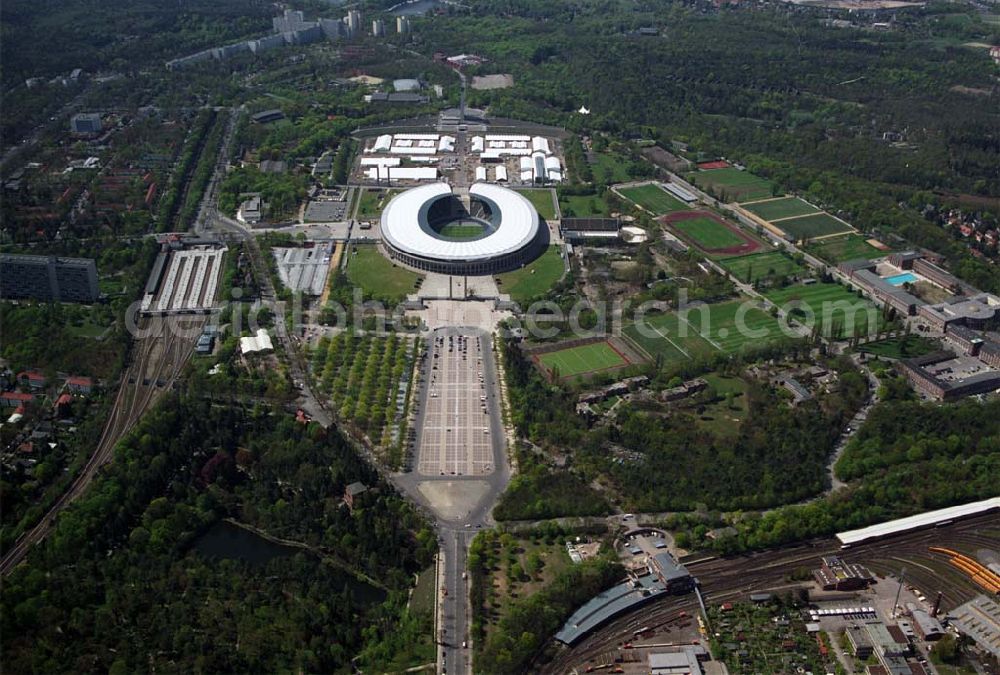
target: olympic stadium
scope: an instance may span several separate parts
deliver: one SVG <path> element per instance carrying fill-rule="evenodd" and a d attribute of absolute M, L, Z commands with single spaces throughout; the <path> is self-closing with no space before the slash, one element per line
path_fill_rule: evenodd
<path fill-rule="evenodd" d="M 475 183 L 468 190 L 467 195 L 454 193 L 447 183 L 439 182 L 410 189 L 394 197 L 383 210 L 381 217 L 381 231 L 384 253 L 394 261 L 418 270 L 461 275 L 485 275 L 515 269 L 537 257 L 548 243 L 548 229 L 543 225 L 535 208 L 525 197 L 514 191 L 495 184 Z"/>

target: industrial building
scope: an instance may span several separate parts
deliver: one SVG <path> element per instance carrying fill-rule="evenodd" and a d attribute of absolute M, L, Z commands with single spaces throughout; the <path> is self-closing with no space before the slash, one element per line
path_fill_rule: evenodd
<path fill-rule="evenodd" d="M 652 652 L 648 654 L 647 661 L 651 675 L 701 675 L 703 671 L 701 662 L 708 659 L 708 652 L 700 645 L 689 645 L 675 651 L 663 652 Z"/>
<path fill-rule="evenodd" d="M 949 614 L 950 623 L 962 633 L 970 637 L 976 643 L 977 647 L 1000 659 L 1000 604 L 996 599 L 992 599 L 985 595 L 980 595 L 972 600 L 958 607 Z"/>
<path fill-rule="evenodd" d="M 32 299 L 44 301 L 92 303 L 99 298 L 99 290 L 96 263 L 92 258 L 62 258 L 53 256 L 2 254 L 0 258 L 0 297 L 7 299 Z"/>
<path fill-rule="evenodd" d="M 858 564 L 847 563 L 835 556 L 822 557 L 822 566 L 814 572 L 814 577 L 821 588 L 826 591 L 852 591 L 863 590 L 875 581 L 874 577 L 869 570 Z"/>
<path fill-rule="evenodd" d="M 648 563 L 648 572 L 638 577 L 630 576 L 629 580 L 597 595 L 572 615 L 556 635 L 556 639 L 568 645 L 572 645 L 616 617 L 642 606 L 663 595 L 687 593 L 694 589 L 696 582 L 684 566 L 679 563 L 667 552 L 655 554 Z"/>

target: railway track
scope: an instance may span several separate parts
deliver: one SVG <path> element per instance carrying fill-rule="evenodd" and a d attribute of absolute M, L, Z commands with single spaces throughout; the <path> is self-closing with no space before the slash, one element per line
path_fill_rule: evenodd
<path fill-rule="evenodd" d="M 153 317 L 141 320 L 137 328 L 145 334 L 135 344 L 131 361 L 124 372 L 110 413 L 95 449 L 71 485 L 56 501 L 41 520 L 21 537 L 5 554 L 0 564 L 0 575 L 6 576 L 22 561 L 33 547 L 44 539 L 51 530 L 58 514 L 84 492 L 98 472 L 113 456 L 116 445 L 135 425 L 141 417 L 163 392 L 169 389 L 180 374 L 193 348 L 196 333 L 191 329 L 178 330 L 180 317 Z M 205 317 L 190 316 L 182 319 L 191 326 L 200 326 Z"/>
<path fill-rule="evenodd" d="M 843 552 L 837 539 L 823 539 L 783 549 L 726 558 L 712 557 L 686 563 L 688 569 L 698 580 L 707 605 L 737 600 L 752 592 L 791 586 L 786 581 L 789 574 L 803 567 L 814 569 L 823 555 L 839 555 L 847 560 L 864 564 L 878 574 L 896 574 L 905 565 L 907 582 L 921 590 L 930 600 L 939 590 L 944 593 L 943 608 L 955 607 L 978 592 L 957 570 L 940 560 L 935 561 L 928 549 L 935 545 L 944 545 L 969 552 L 979 548 L 1000 548 L 1000 538 L 982 534 L 995 520 L 995 514 L 985 514 L 954 522 L 949 526 L 915 531 L 880 541 L 857 545 Z M 581 670 L 586 664 L 634 639 L 636 631 L 644 627 L 658 630 L 673 621 L 682 611 L 692 615 L 699 610 L 694 596 L 665 596 L 660 600 L 614 620 L 573 647 L 560 647 L 552 661 L 539 666 L 544 673 L 568 673 L 575 669 Z"/>

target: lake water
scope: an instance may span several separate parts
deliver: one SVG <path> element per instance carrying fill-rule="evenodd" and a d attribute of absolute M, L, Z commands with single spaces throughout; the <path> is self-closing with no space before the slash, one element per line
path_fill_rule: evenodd
<path fill-rule="evenodd" d="M 214 525 L 195 542 L 194 548 L 203 555 L 210 558 L 239 559 L 256 566 L 264 565 L 277 558 L 293 555 L 300 552 L 313 555 L 310 551 L 272 542 L 248 530 L 225 521 L 220 521 Z M 365 604 L 382 602 L 386 596 L 382 590 L 361 581 L 349 573 L 332 566 L 327 566 L 328 571 L 341 579 L 346 586 L 350 588 L 355 599 Z"/>
<path fill-rule="evenodd" d="M 418 0 L 415 2 L 407 3 L 398 5 L 391 10 L 391 13 L 396 16 L 412 16 L 425 14 L 433 9 L 440 4 L 439 0 Z"/>

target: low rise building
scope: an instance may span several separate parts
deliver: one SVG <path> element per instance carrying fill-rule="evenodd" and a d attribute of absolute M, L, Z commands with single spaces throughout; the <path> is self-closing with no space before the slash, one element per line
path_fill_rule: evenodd
<path fill-rule="evenodd" d="M 649 571 L 663 583 L 668 593 L 675 594 L 682 594 L 694 590 L 695 580 L 684 566 L 677 561 L 666 551 L 652 556 L 649 565 Z"/>
<path fill-rule="evenodd" d="M 820 568 L 814 572 L 814 577 L 822 589 L 826 591 L 853 591 L 865 589 L 874 581 L 874 577 L 870 571 L 858 564 L 847 563 L 837 556 L 822 557 L 822 563 Z"/>
<path fill-rule="evenodd" d="M 70 124 L 73 133 L 82 134 L 97 134 L 101 132 L 103 128 L 101 115 L 97 113 L 79 113 L 71 117 Z"/>

